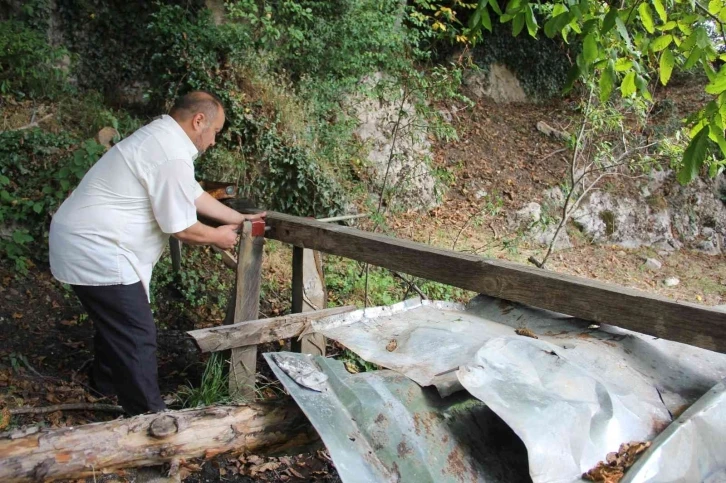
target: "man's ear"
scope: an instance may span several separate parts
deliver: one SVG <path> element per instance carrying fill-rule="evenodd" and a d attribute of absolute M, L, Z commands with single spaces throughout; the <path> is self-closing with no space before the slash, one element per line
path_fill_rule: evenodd
<path fill-rule="evenodd" d="M 196 114 L 192 117 L 192 125 L 195 130 L 201 130 L 205 127 L 206 123 L 206 117 L 203 112 L 202 114 L 201 112 Z"/>

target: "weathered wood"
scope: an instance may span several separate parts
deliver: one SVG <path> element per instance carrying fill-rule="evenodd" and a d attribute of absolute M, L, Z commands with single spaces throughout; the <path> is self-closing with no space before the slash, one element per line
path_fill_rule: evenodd
<path fill-rule="evenodd" d="M 293 246 L 292 306 L 292 312 L 297 313 L 319 310 L 327 307 L 327 296 L 320 253 L 312 250 Z M 310 333 L 292 341 L 291 347 L 292 351 L 315 355 L 325 356 L 326 340 L 323 334 L 315 333 Z"/>
<path fill-rule="evenodd" d="M 277 213 L 268 212 L 267 222 L 272 228 L 266 235 L 271 238 L 299 246 L 350 258 L 488 295 L 593 321 L 620 327 L 661 338 L 689 344 L 711 350 L 726 352 L 726 313 L 710 307 L 672 300 L 625 287 L 548 271 L 516 263 L 449 251 L 418 243 L 365 232 L 360 230 Z"/>
<path fill-rule="evenodd" d="M 264 221 L 244 221 L 238 252 L 238 261 L 234 300 L 233 323 L 250 320 L 256 320 L 259 316 L 259 306 L 261 274 L 264 241 Z M 230 364 L 229 382 L 230 394 L 234 396 L 241 396 L 247 400 L 253 400 L 255 396 L 255 383 L 257 348 L 254 344 L 246 347 L 232 349 Z"/>
<path fill-rule="evenodd" d="M 128 467 L 159 465 L 180 458 L 209 457 L 228 452 L 251 452 L 258 453 L 292 450 L 316 441 L 317 435 L 297 406 L 292 402 L 284 405 L 256 404 L 233 407 L 217 407 L 193 410 L 174 411 L 67 428 L 9 433 L 0 436 L 0 481 L 5 483 L 79 477 L 93 471 L 100 476 L 101 470 L 112 470 Z"/>
<path fill-rule="evenodd" d="M 306 330 L 311 321 L 350 312 L 356 310 L 356 306 L 346 306 L 288 315 L 271 318 L 240 322 L 236 324 L 195 330 L 186 333 L 193 338 L 201 352 L 215 352 L 250 345 L 259 344 L 297 337 Z"/>
<path fill-rule="evenodd" d="M 181 256 L 182 258 L 181 244 L 180 240 L 176 239 L 175 237 L 171 236 L 169 239 L 169 245 L 172 262 L 172 267 L 174 272 L 179 272 L 181 268 Z"/>
<path fill-rule="evenodd" d="M 236 258 L 227 250 L 223 250 L 215 246 L 211 246 L 214 252 L 218 253 L 222 256 L 222 260 L 225 266 L 233 270 L 237 269 L 238 262 Z"/>

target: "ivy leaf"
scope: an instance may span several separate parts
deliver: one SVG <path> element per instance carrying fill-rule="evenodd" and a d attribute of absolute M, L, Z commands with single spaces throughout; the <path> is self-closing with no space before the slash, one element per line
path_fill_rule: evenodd
<path fill-rule="evenodd" d="M 632 95 L 636 92 L 635 75 L 635 71 L 630 71 L 624 78 L 621 84 L 621 93 L 622 97 L 628 97 Z"/>
<path fill-rule="evenodd" d="M 586 36 L 583 42 L 583 52 L 584 58 L 587 63 L 591 63 L 597 59 L 598 53 L 598 49 L 594 34 L 591 33 Z"/>
<path fill-rule="evenodd" d="M 610 98 L 615 82 L 615 74 L 614 69 L 609 65 L 602 73 L 599 84 L 600 92 L 600 101 L 604 103 Z"/>
<path fill-rule="evenodd" d="M 666 85 L 670 79 L 675 64 L 675 60 L 671 51 L 669 50 L 665 50 L 660 58 L 659 68 L 660 80 L 663 85 Z"/>
<path fill-rule="evenodd" d="M 697 177 L 698 173 L 706 158 L 708 137 L 711 129 L 707 126 L 703 127 L 691 141 L 685 151 L 683 161 L 683 165 L 677 176 L 679 182 L 684 185 Z"/>
<path fill-rule="evenodd" d="M 665 49 L 672 43 L 673 39 L 673 35 L 663 35 L 652 41 L 650 45 L 651 52 L 659 52 Z"/>
<path fill-rule="evenodd" d="M 652 34 L 655 32 L 655 26 L 653 18 L 651 9 L 649 4 L 645 2 L 642 2 L 639 7 L 638 10 L 640 14 L 640 18 L 643 25 L 648 32 Z"/>
<path fill-rule="evenodd" d="M 662 22 L 665 23 L 667 22 L 667 13 L 661 0 L 653 0 L 653 4 L 658 15 Z"/>

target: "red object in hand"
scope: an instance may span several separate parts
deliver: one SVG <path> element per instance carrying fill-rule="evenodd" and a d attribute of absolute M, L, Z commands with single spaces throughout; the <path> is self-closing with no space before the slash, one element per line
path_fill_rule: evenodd
<path fill-rule="evenodd" d="M 251 220 L 252 226 L 251 236 L 255 237 L 256 236 L 264 236 L 265 232 L 265 221 L 263 220 L 253 220 L 252 222 Z"/>

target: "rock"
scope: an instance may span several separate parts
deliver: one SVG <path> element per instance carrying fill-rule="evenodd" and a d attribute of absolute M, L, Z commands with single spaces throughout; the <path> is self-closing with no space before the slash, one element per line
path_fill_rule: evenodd
<path fill-rule="evenodd" d="M 708 227 L 704 227 L 701 231 L 701 233 L 704 237 L 709 238 L 714 234 L 714 232 L 713 228 Z"/>
<path fill-rule="evenodd" d="M 652 270 L 658 270 L 662 268 L 662 266 L 661 262 L 655 259 L 651 258 L 647 258 L 645 264 L 646 268 L 648 268 Z"/>
<path fill-rule="evenodd" d="M 413 104 L 406 102 L 401 106 L 399 101 L 387 101 L 360 95 L 347 101 L 348 107 L 358 119 L 359 124 L 354 134 L 368 149 L 367 159 L 369 164 L 374 185 L 373 192 L 380 193 L 384 183 L 388 189 L 395 188 L 394 204 L 405 209 L 428 210 L 437 205 L 436 179 L 429 166 L 429 160 L 431 156 L 431 146 L 421 122 L 412 122 L 418 115 Z M 362 79 L 363 83 L 373 86 L 385 81 L 383 74 L 377 73 Z M 398 121 L 399 126 L 394 145 L 393 132 Z M 402 110 L 404 118 L 400 119 Z"/>
<path fill-rule="evenodd" d="M 549 246 L 553 239 L 557 226 L 551 225 L 544 227 L 540 225 L 536 225 L 529 231 L 529 236 L 538 243 L 544 246 Z M 573 246 L 564 228 L 558 234 L 557 239 L 553 245 L 553 251 L 557 251 L 572 248 Z"/>
<path fill-rule="evenodd" d="M 96 141 L 108 149 L 112 147 L 114 140 L 120 139 L 120 134 L 115 128 L 111 127 L 104 127 L 97 133 L 96 137 Z"/>
<path fill-rule="evenodd" d="M 530 202 L 523 208 L 515 212 L 514 217 L 509 220 L 509 225 L 515 229 L 527 228 L 538 222 L 541 218 L 542 206 L 535 202 Z"/>
<path fill-rule="evenodd" d="M 477 200 L 486 197 L 488 194 L 486 190 L 480 189 L 482 190 L 478 190 L 475 194 L 475 197 Z"/>
<path fill-rule="evenodd" d="M 491 98 L 494 102 L 499 103 L 528 102 L 528 99 L 516 76 L 504 66 L 499 64 L 492 64 L 486 69 L 476 70 L 472 69 L 465 72 L 463 79 L 463 84 L 468 95 L 476 100 L 485 97 Z"/>
<path fill-rule="evenodd" d="M 670 277 L 665 279 L 663 283 L 667 287 L 673 287 L 677 286 L 680 282 L 679 278 L 674 277 Z"/>
<path fill-rule="evenodd" d="M 544 121 L 539 121 L 536 125 L 537 130 L 548 136 L 551 136 L 560 139 L 564 141 L 569 141 L 571 137 L 569 133 L 557 129 L 550 126 Z"/>
<path fill-rule="evenodd" d="M 556 186 L 549 189 L 545 190 L 544 195 L 545 200 L 552 202 L 558 206 L 565 202 L 565 198 L 564 194 L 559 186 Z"/>
<path fill-rule="evenodd" d="M 695 248 L 696 250 L 709 255 L 717 255 L 721 253 L 720 249 L 715 245 L 713 241 L 709 240 L 705 240 L 696 244 Z"/>

